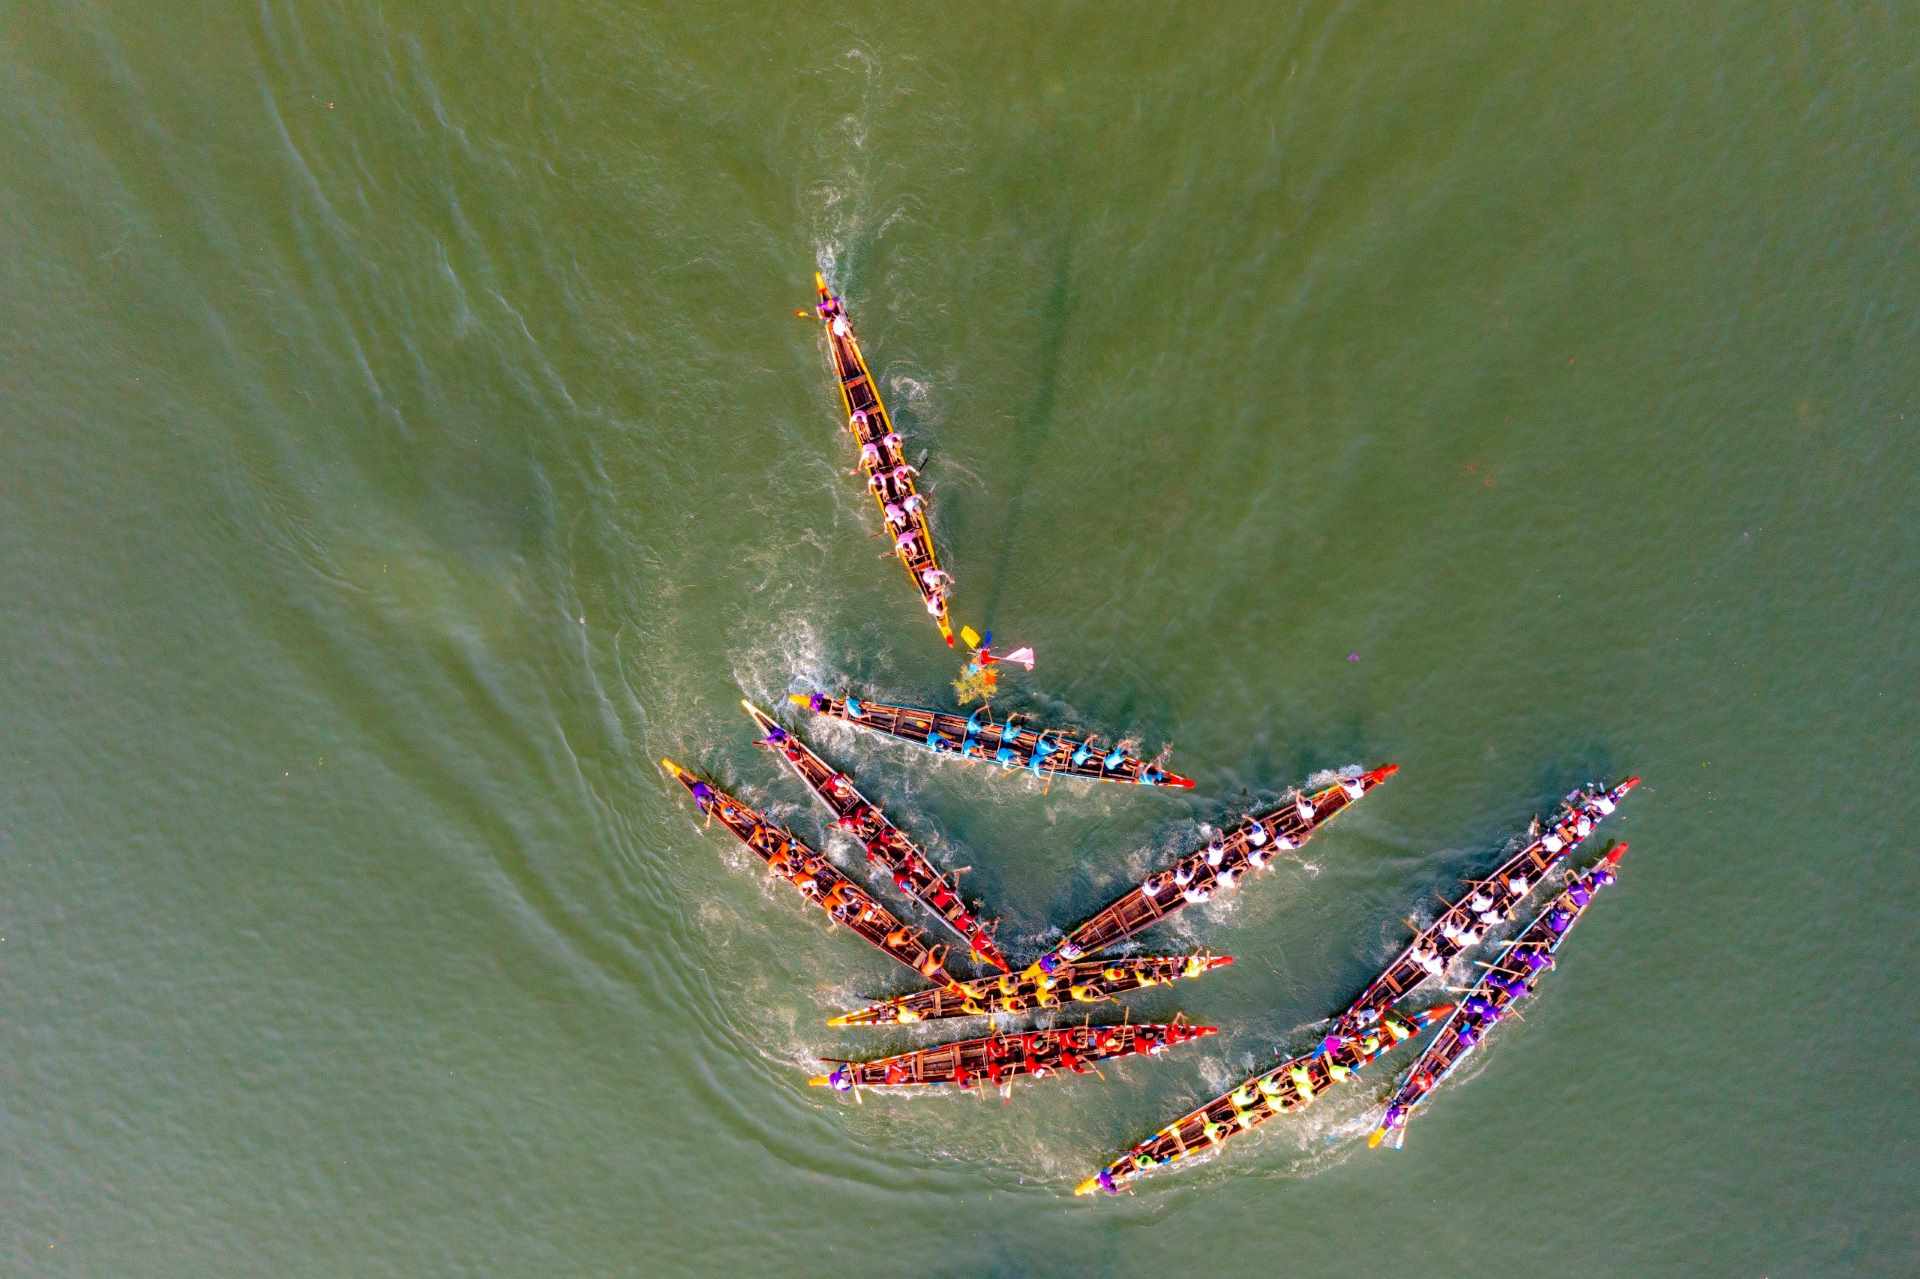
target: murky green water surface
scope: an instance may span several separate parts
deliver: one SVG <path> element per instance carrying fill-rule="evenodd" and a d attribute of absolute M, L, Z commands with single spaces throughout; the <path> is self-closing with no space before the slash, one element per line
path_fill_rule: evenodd
<path fill-rule="evenodd" d="M 65 1275 L 1054 1274 L 1897 1274 L 1915 1269 L 1912 944 L 1916 643 L 1916 18 L 1906 6 L 887 6 L 807 12 L 788 6 L 59 3 L 13 6 L 0 47 L 5 427 L 0 436 L 0 845 L 5 855 L 1 1244 L 8 1273 Z M 873 537 L 806 302 L 816 264 L 842 286 L 897 416 L 927 464 L 960 619 L 1040 651 L 1008 702 L 1174 746 L 1200 789 L 1183 797 L 985 778 L 840 731 L 814 739 L 1001 910 L 1023 955 L 1214 821 L 1322 769 L 1394 759 L 1403 773 L 1277 874 L 1145 941 L 1235 952 L 1237 967 L 1134 1005 L 1226 1026 L 1201 1048 L 991 1100 L 836 1098 L 803 1085 L 816 1057 L 908 1047 L 930 1033 L 827 1031 L 823 1019 L 905 976 L 769 887 L 654 768 L 670 752 L 817 835 L 807 798 L 752 750 L 737 702 L 819 682 L 937 702 L 956 669 Z M 1616 822 L 1635 851 L 1531 1011 L 1442 1092 L 1398 1155 L 1364 1150 L 1378 1079 L 1119 1203 L 1071 1198 L 1074 1180 L 1345 1004 L 1445 892 L 1572 783 L 1634 770 L 1648 780 Z"/>

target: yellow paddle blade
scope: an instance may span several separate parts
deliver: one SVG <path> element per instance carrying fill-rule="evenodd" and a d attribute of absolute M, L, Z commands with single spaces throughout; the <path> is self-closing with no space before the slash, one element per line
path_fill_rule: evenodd
<path fill-rule="evenodd" d="M 980 646 L 981 636 L 970 626 L 963 626 L 960 632 L 961 638 L 965 641 L 969 648 L 976 649 Z"/>

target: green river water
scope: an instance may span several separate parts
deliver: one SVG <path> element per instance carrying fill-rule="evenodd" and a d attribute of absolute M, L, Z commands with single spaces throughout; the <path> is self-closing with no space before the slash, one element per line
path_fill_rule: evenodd
<path fill-rule="evenodd" d="M 0 380 L 0 1147 L 0 1272 L 60 1276 L 821 1275 L 1908 1275 L 1920 1270 L 1913 1009 L 1920 495 L 1920 13 L 1912 4 L 696 5 L 49 0 L 0 7 Z M 838 283 L 929 483 L 963 621 L 1040 653 L 998 704 L 1174 746 L 1191 794 L 989 778 L 840 728 L 811 736 L 998 911 L 1021 959 L 1215 822 L 1325 769 L 1397 760 L 1402 773 L 1278 872 L 1140 942 L 1233 952 L 1236 967 L 1128 1005 L 1223 1025 L 1204 1045 L 994 1099 L 839 1097 L 804 1085 L 818 1057 L 902 1050 L 934 1031 L 828 1031 L 826 1016 L 911 979 L 774 888 L 656 769 L 671 753 L 819 838 L 819 812 L 755 750 L 737 702 L 819 684 L 936 704 L 958 669 L 876 541 L 808 304 L 816 265 Z M 1634 851 L 1528 1012 L 1441 1090 L 1398 1153 L 1365 1149 L 1380 1090 L 1409 1059 L 1126 1199 L 1074 1199 L 1077 1179 L 1344 1006 L 1438 901 L 1574 783 L 1631 771 L 1647 780 L 1610 826 Z"/>

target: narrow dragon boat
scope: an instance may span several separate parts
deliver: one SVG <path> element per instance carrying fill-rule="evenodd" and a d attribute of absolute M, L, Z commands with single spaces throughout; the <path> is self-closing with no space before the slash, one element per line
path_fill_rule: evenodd
<path fill-rule="evenodd" d="M 1516 1003 L 1533 992 L 1533 983 L 1554 966 L 1556 953 L 1600 890 L 1613 882 L 1626 845 L 1619 845 L 1602 855 L 1581 875 L 1568 874 L 1566 885 L 1551 903 L 1520 935 L 1506 944 L 1504 950 L 1448 1018 L 1402 1080 L 1379 1125 L 1367 1140 L 1371 1148 L 1387 1140 L 1396 1150 L 1402 1144 L 1406 1121 L 1438 1084 L 1462 1062 Z"/>
<path fill-rule="evenodd" d="M 843 1092 L 859 1088 L 953 1087 L 965 1091 L 982 1084 L 1005 1089 L 1017 1078 L 1043 1079 L 1050 1075 L 1095 1073 L 1099 1062 L 1131 1056 L 1157 1056 L 1168 1048 L 1216 1034 L 1218 1027 L 1190 1025 L 1178 1017 L 1174 1022 L 1068 1027 L 995 1035 L 944 1044 L 862 1063 L 822 1059 L 836 1063 L 833 1072 L 811 1078 L 810 1084 Z"/>
<path fill-rule="evenodd" d="M 759 813 L 669 759 L 661 759 L 662 766 L 687 789 L 699 810 L 716 820 L 779 875 L 786 879 L 810 902 L 825 911 L 835 921 L 927 980 L 950 986 L 955 980 L 944 967 L 948 946 L 928 946 L 922 930 L 901 922 L 837 869 L 829 860 Z"/>
<path fill-rule="evenodd" d="M 810 711 L 926 748 L 939 756 L 991 763 L 1009 772 L 1023 770 L 1042 780 L 1057 776 L 1192 789 L 1194 780 L 1164 771 L 1155 763 L 1142 760 L 1118 744 L 1111 749 L 1095 748 L 1096 736 L 1079 736 L 1052 728 L 1036 730 L 1012 725 L 1012 718 L 995 723 L 984 706 L 967 716 L 866 700 L 852 695 L 837 698 L 817 692 L 790 695 L 790 700 Z"/>
<path fill-rule="evenodd" d="M 939 563 L 924 497 L 915 486 L 916 468 L 909 464 L 841 300 L 829 289 L 822 275 L 816 272 L 817 312 L 824 328 L 847 421 L 869 489 L 881 513 L 883 528 L 894 543 L 894 550 L 949 647 L 955 645 L 948 604 L 952 580 Z"/>
<path fill-rule="evenodd" d="M 813 794 L 834 814 L 834 825 L 863 844 L 869 863 L 883 867 L 898 890 L 924 909 L 967 946 L 975 958 L 1006 973 L 1011 968 L 992 938 L 997 921 L 977 917 L 960 895 L 955 885 L 924 856 L 923 850 L 895 826 L 854 784 L 750 701 L 743 699 L 742 705 L 762 731 L 761 744 L 780 757 Z"/>
<path fill-rule="evenodd" d="M 1553 868 L 1570 855 L 1641 781 L 1634 775 L 1605 790 L 1592 783 L 1569 794 L 1551 823 L 1489 876 L 1469 882 L 1468 890 L 1455 900 L 1394 959 L 1341 1016 L 1340 1024 L 1348 1029 L 1402 1001 L 1418 987 L 1444 973 L 1453 960 L 1482 941 L 1488 928 L 1510 919 Z"/>
<path fill-rule="evenodd" d="M 1069 965 L 1053 976 L 1029 973 L 984 977 L 953 986 L 927 989 L 880 1002 L 830 1019 L 828 1025 L 837 1027 L 906 1024 L 951 1018 L 1017 1014 L 1073 1003 L 1089 1004 L 1117 1000 L 1120 995 L 1193 977 L 1233 963 L 1233 956 L 1217 956 L 1198 951 L 1186 956 L 1133 957 Z"/>
<path fill-rule="evenodd" d="M 1230 890 L 1244 873 L 1265 871 L 1278 853 L 1299 848 L 1321 827 L 1397 771 L 1397 765 L 1388 764 L 1306 794 L 1297 792 L 1269 812 L 1247 818 L 1229 833 L 1216 833 L 1214 838 L 1173 865 L 1156 872 L 1074 929 L 1059 945 L 1040 957 L 1028 972 L 1050 972 L 1094 954 L 1169 917 L 1185 906 L 1207 901 L 1214 893 Z"/>
<path fill-rule="evenodd" d="M 1102 1191 L 1115 1195 L 1155 1170 L 1211 1154 L 1231 1138 L 1254 1129 L 1276 1115 L 1305 1108 L 1321 1094 L 1358 1073 L 1369 1063 L 1449 1015 L 1453 1006 L 1445 1005 L 1408 1015 L 1389 1012 L 1374 1030 L 1356 1037 L 1330 1037 L 1321 1047 L 1252 1075 L 1233 1088 L 1161 1128 L 1076 1186 L 1076 1196 Z"/>

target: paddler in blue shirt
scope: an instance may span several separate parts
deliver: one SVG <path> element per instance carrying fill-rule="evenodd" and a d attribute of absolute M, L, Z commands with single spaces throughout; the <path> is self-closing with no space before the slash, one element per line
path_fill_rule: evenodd
<path fill-rule="evenodd" d="M 1071 766 L 1076 769 L 1084 767 L 1094 752 L 1096 735 L 1089 735 L 1074 751 L 1071 757 Z"/>
<path fill-rule="evenodd" d="M 1044 730 L 1038 736 L 1028 766 L 1035 777 L 1042 776 L 1044 762 L 1058 749 L 1058 741 L 1049 741 Z"/>
<path fill-rule="evenodd" d="M 984 717 L 987 709 L 983 706 L 969 714 L 965 726 L 961 748 L 964 751 L 975 744 L 977 736 L 984 725 Z"/>
<path fill-rule="evenodd" d="M 1117 746 L 1102 759 L 1102 771 L 1113 772 L 1124 764 L 1128 757 L 1123 744 Z"/>

